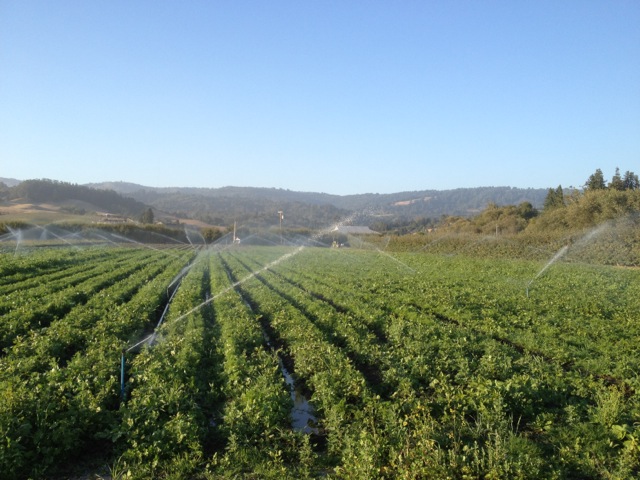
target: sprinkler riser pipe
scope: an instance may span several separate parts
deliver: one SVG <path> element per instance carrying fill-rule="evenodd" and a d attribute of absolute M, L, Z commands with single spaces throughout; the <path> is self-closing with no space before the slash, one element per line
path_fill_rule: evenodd
<path fill-rule="evenodd" d="M 120 393 L 121 395 L 121 400 L 123 403 L 126 399 L 125 388 L 125 351 L 122 351 L 121 358 L 121 389 Z"/>

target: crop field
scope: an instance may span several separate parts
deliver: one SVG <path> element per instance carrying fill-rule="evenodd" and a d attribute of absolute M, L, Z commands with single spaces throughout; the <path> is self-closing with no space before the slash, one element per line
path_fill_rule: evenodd
<path fill-rule="evenodd" d="M 0 253 L 0 470 L 3 478 L 86 478 L 90 473 L 105 478 L 510 478 L 632 478 L 640 475 L 640 269 L 564 261 L 559 254 L 544 261 L 479 258 L 423 252 L 384 252 L 376 249 L 257 246 L 194 248 L 129 247 L 50 247 Z"/>

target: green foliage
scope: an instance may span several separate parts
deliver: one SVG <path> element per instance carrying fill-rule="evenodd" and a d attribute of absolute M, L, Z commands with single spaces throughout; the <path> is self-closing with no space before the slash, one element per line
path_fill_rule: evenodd
<path fill-rule="evenodd" d="M 565 209 L 556 209 L 542 215 L 531 223 L 528 232 L 539 232 L 543 230 L 549 232 L 561 232 L 565 235 L 573 231 L 597 226 L 605 222 L 635 215 L 640 211 L 640 190 L 626 190 L 622 191 L 608 189 L 606 190 L 595 190 L 587 191 L 583 194 L 572 197 Z"/>
<path fill-rule="evenodd" d="M 565 205 L 564 195 L 562 187 L 560 185 L 555 189 L 550 188 L 544 202 L 544 206 L 543 207 L 546 212 L 555 208 L 564 207 Z"/>
<path fill-rule="evenodd" d="M 225 234 L 220 228 L 210 227 L 202 229 L 202 235 L 207 243 L 210 244 L 221 238 Z"/>
<path fill-rule="evenodd" d="M 116 372 L 120 348 L 129 337 L 137 335 L 155 319 L 155 313 L 165 292 L 166 283 L 176 274 L 186 257 L 169 257 L 144 250 L 108 251 L 90 249 L 83 252 L 73 251 L 72 255 L 57 253 L 67 266 L 62 269 L 62 273 L 86 262 L 95 262 L 97 269 L 111 275 L 110 282 L 92 272 L 101 285 L 98 290 L 47 325 L 32 325 L 32 330 L 16 337 L 1 359 L 2 373 L 0 377 L 0 428 L 5 448 L 0 449 L 0 467 L 7 478 L 39 477 L 62 469 L 97 446 L 108 446 L 109 433 L 117 421 L 118 395 Z M 19 258 L 25 273 L 29 264 L 35 276 L 40 271 L 53 270 L 57 263 L 45 255 Z M 24 298 L 38 298 L 37 290 L 44 286 L 28 286 L 29 278 L 21 280 Z M 74 288 L 84 289 L 86 284 L 97 285 L 91 277 Z M 52 290 L 63 287 L 63 283 L 53 281 L 49 286 Z M 12 301 L 7 316 L 20 308 Z M 0 288 L 7 289 L 13 286 L 7 283 Z M 117 277 L 124 271 L 128 274 L 124 277 Z"/>
<path fill-rule="evenodd" d="M 636 190 L 640 187 L 640 183 L 637 175 L 630 171 L 626 171 L 623 178 L 621 175 L 619 168 L 616 167 L 615 173 L 609 183 L 607 184 L 601 169 L 597 169 L 596 172 L 589 177 L 585 185 L 585 190 L 589 191 L 606 189 L 619 191 L 632 190 Z"/>
<path fill-rule="evenodd" d="M 604 190 L 606 187 L 604 176 L 602 170 L 598 168 L 587 180 L 585 184 L 585 190 L 589 191 L 598 190 Z"/>
<path fill-rule="evenodd" d="M 616 167 L 616 170 L 614 175 L 608 185 L 609 190 L 610 189 L 617 190 L 622 191 L 620 190 L 625 190 L 625 185 L 622 178 L 618 167 Z"/>
<path fill-rule="evenodd" d="M 148 208 L 141 214 L 140 218 L 140 222 L 144 224 L 153 224 L 154 222 L 154 214 L 152 208 Z"/>
<path fill-rule="evenodd" d="M 637 174 L 630 171 L 626 171 L 624 177 L 622 181 L 622 185 L 623 189 L 628 190 L 636 190 L 640 189 L 640 181 Z"/>
<path fill-rule="evenodd" d="M 451 252 L 471 254 L 531 258 L 537 249 L 559 248 L 568 241 L 576 241 L 584 237 L 591 238 L 593 232 L 598 232 L 597 241 L 592 243 L 584 260 L 599 263 L 631 265 L 640 265 L 638 229 L 640 206 L 640 190 L 595 189 L 581 193 L 575 192 L 565 200 L 566 206 L 554 205 L 550 199 L 543 212 L 539 215 L 527 205 L 499 207 L 492 203 L 476 217 L 468 218 L 445 217 L 434 233 L 392 238 L 387 247 L 394 250 L 414 250 L 421 249 L 432 252 Z M 549 197 L 560 198 L 559 192 L 550 190 Z"/>
<path fill-rule="evenodd" d="M 134 242 L 154 244 L 155 243 L 166 243 L 170 244 L 183 243 L 189 243 L 183 228 L 177 229 L 157 224 L 149 225 L 139 225 L 128 223 L 125 224 L 100 225 L 99 230 L 109 233 L 115 234 L 125 238 L 114 237 L 117 242 L 131 243 Z"/>
<path fill-rule="evenodd" d="M 45 325 L 36 325 L 14 337 L 0 359 L 0 462 L 4 478 L 73 477 L 59 467 L 82 459 L 111 464 L 113 478 L 633 478 L 640 474 L 640 399 L 638 395 L 640 280 L 638 271 L 585 263 L 586 247 L 607 234 L 607 227 L 572 242 L 554 264 L 547 263 L 554 252 L 546 250 L 538 259 L 482 258 L 464 242 L 458 255 L 443 255 L 430 251 L 380 254 L 377 250 L 269 247 L 242 247 L 201 253 L 135 249 L 41 250 L 30 256 L 0 255 L 0 307 L 4 318 L 28 302 L 18 291 L 50 297 L 74 288 L 91 293 Z M 311 400 L 318 420 L 314 434 L 304 434 L 291 428 L 292 399 L 279 367 L 284 363 Z M 122 349 L 149 335 L 165 306 L 169 285 L 176 290 L 154 344 L 127 351 L 126 404 L 119 400 L 119 362 Z M 112 282 L 89 292 L 88 287 L 105 272 L 116 276 Z M 179 286 L 172 280 L 192 260 Z M 500 207 L 494 207 L 486 217 L 499 220 Z M 500 243 L 485 243 L 478 248 L 496 251 Z M 76 284 L 65 286 L 64 273 Z M 86 263 L 95 269 L 80 275 Z"/>
<path fill-rule="evenodd" d="M 621 177 L 618 170 L 607 188 L 602 172 L 599 168 L 588 180 L 584 192 L 574 191 L 566 198 L 561 186 L 548 190 L 544 203 L 543 211 L 540 215 L 529 202 L 524 202 L 516 206 L 499 206 L 491 201 L 478 215 L 471 217 L 444 217 L 437 227 L 439 234 L 460 234 L 503 235 L 518 236 L 517 240 L 525 243 L 530 242 L 532 238 L 544 234 L 548 240 L 575 235 L 586 229 L 593 228 L 606 222 L 637 216 L 640 211 L 640 192 L 636 175 L 628 171 Z"/>

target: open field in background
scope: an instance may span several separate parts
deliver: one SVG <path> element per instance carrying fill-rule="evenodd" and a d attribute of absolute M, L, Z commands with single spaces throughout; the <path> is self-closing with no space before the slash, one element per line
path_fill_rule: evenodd
<path fill-rule="evenodd" d="M 49 204 L 15 203 L 11 202 L 3 202 L 0 206 L 0 220 L 4 223 L 20 223 L 27 222 L 35 224 L 44 225 L 59 222 L 67 222 L 81 224 L 86 224 L 91 222 L 91 218 L 84 214 L 76 213 L 72 212 L 70 208 L 66 210 L 57 205 Z"/>
<path fill-rule="evenodd" d="M 62 225 L 76 229 L 93 225 L 104 221 L 104 218 L 95 212 L 101 210 L 94 205 L 80 201 L 71 201 L 44 203 L 28 203 L 19 200 L 17 201 L 0 201 L 0 231 L 7 225 L 21 225 L 26 228 L 36 225 L 45 225 L 49 226 Z M 178 219 L 172 216 L 168 219 L 173 222 L 178 222 L 183 226 L 187 226 L 195 228 L 205 228 L 211 226 L 199 220 L 184 218 Z M 121 217 L 124 221 L 126 217 Z"/>
<path fill-rule="evenodd" d="M 327 476 L 345 478 L 630 478 L 640 473 L 640 269 L 617 267 L 618 261 L 600 261 L 602 232 L 557 243 L 521 246 L 496 255 L 495 240 L 478 238 L 445 250 L 452 238 L 410 246 L 381 238 L 338 249 L 292 246 L 212 246 L 197 249 L 148 246 L 112 246 L 40 248 L 8 242 L 0 256 L 0 469 L 7 478 L 78 476 L 90 472 L 117 478 L 310 478 Z"/>

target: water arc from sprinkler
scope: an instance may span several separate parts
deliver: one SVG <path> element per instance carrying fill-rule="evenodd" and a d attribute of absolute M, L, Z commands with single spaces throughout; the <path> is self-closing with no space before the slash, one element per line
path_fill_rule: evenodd
<path fill-rule="evenodd" d="M 543 275 L 545 271 L 566 254 L 570 246 L 574 248 L 583 246 L 595 238 L 607 228 L 608 224 L 607 221 L 590 230 L 576 241 L 574 242 L 571 241 L 559 249 L 537 274 L 535 277 L 530 280 L 526 287 L 526 296 L 529 297 L 529 288 L 534 281 Z"/>
<path fill-rule="evenodd" d="M 179 322 L 200 309 L 209 304 L 218 298 L 274 266 L 297 255 L 305 249 L 305 245 L 300 245 L 292 251 L 284 254 L 275 260 L 252 272 L 246 276 L 230 285 L 214 295 L 208 297 L 203 302 L 189 310 L 172 321 L 172 323 Z M 122 350 L 121 365 L 121 397 L 124 402 L 125 396 L 125 390 L 124 386 L 125 376 L 124 361 L 125 363 L 125 354 L 147 342 L 150 348 L 153 344 L 163 323 L 164 317 L 171 301 L 170 299 L 156 327 L 152 333 L 131 346 Z M 352 220 L 356 214 L 354 213 L 341 221 L 333 225 L 327 229 L 321 230 L 310 238 L 316 240 L 333 230 L 334 228 Z M 171 297 L 172 299 L 178 289 L 177 285 Z M 186 273 L 190 268 L 185 267 L 182 272 Z M 313 434 L 313 427 L 308 427 Z M 312 408 L 309 404 L 306 408 Z"/>
<path fill-rule="evenodd" d="M 254 271 L 220 291 L 176 318 L 172 322 L 174 323 L 183 320 L 193 313 L 209 304 L 218 298 L 248 281 L 267 270 L 290 258 L 294 257 L 305 249 L 305 245 L 300 245 L 290 252 L 284 254 L 275 260 Z M 310 238 L 318 238 L 332 231 L 334 228 L 352 220 L 356 214 L 354 213 L 337 223 L 326 229 L 320 231 Z M 148 341 L 157 335 L 156 329 L 154 332 L 136 343 L 127 349 L 128 352 Z"/>
<path fill-rule="evenodd" d="M 549 267 L 563 256 L 564 256 L 568 249 L 570 245 L 565 245 L 560 249 L 556 253 L 538 273 L 535 277 L 530 280 L 526 287 L 526 296 L 529 297 L 529 289 L 532 283 L 542 275 Z"/>

